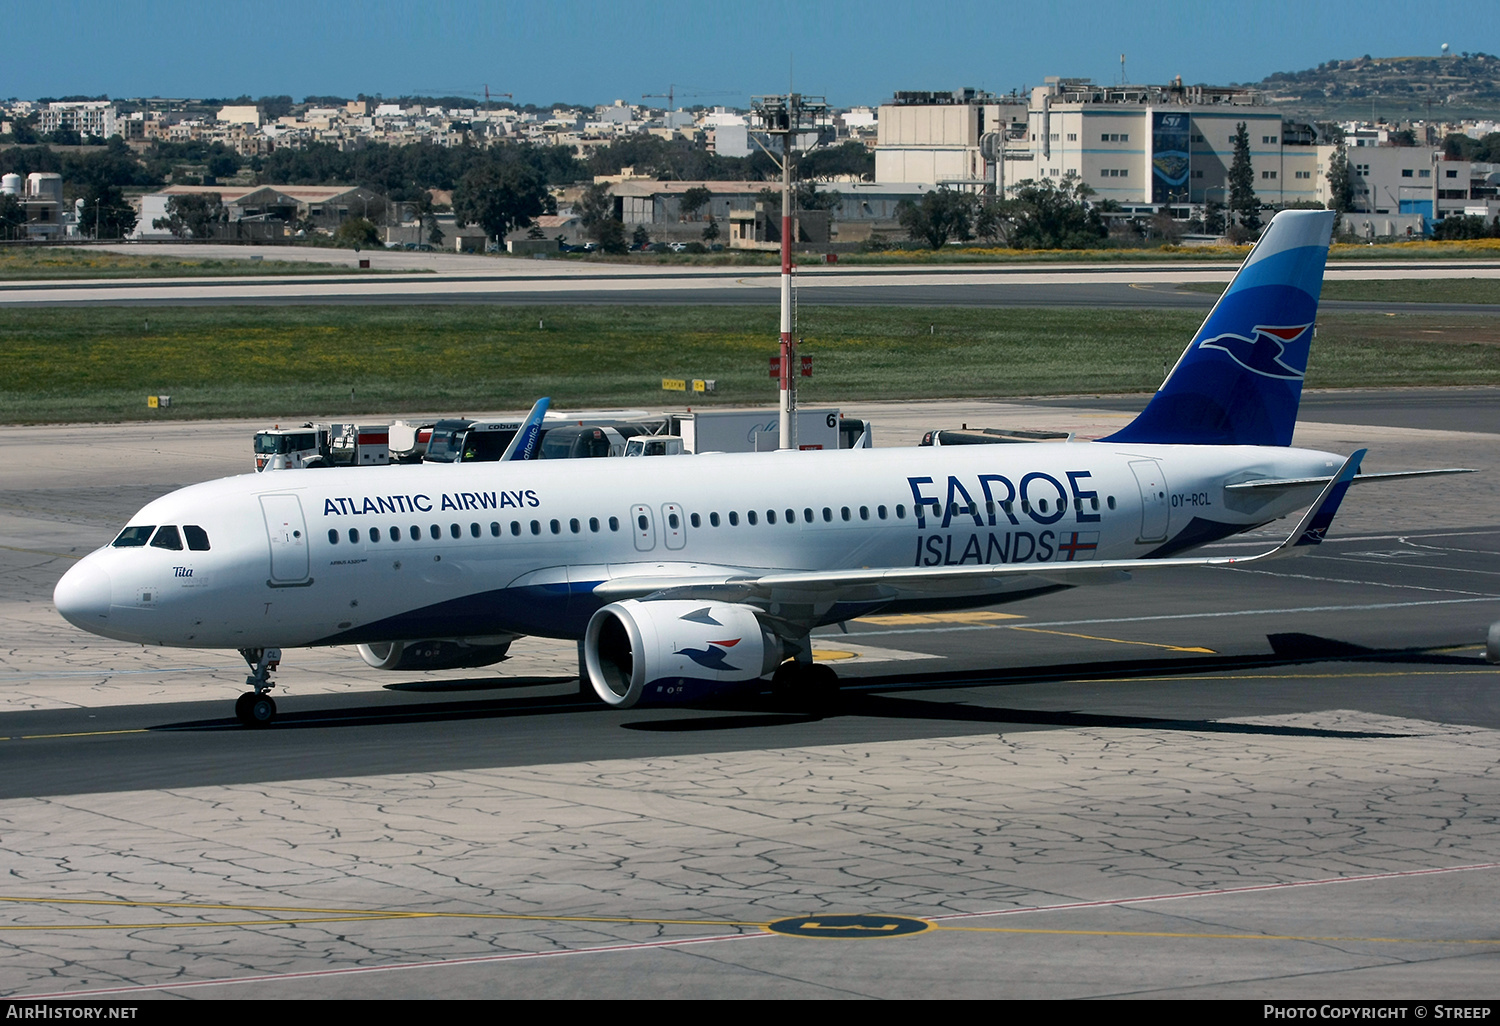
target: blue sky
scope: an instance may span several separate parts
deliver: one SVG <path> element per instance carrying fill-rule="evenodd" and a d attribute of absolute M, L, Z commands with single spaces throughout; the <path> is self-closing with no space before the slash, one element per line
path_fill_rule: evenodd
<path fill-rule="evenodd" d="M 11 25 L 24 21 L 33 43 L 8 47 L 0 68 L 0 98 L 72 95 L 140 96 L 380 95 L 510 93 L 521 103 L 638 101 L 675 84 L 680 103 L 745 105 L 752 94 L 785 92 L 788 84 L 840 106 L 880 103 L 898 89 L 948 89 L 966 85 L 1002 92 L 1038 84 L 1045 75 L 1082 76 L 1101 82 L 1119 81 L 1121 52 L 1130 82 L 1256 82 L 1270 72 L 1303 69 L 1333 58 L 1433 54 L 1447 41 L 1454 51 L 1500 52 L 1500 3 L 1448 7 L 1445 16 L 1396 0 L 1194 2 L 1072 3 L 947 0 L 801 0 L 602 2 L 598 0 L 423 0 L 266 0 L 250 5 L 201 0 L 3 0 L 0 10 Z M 41 23 L 54 15 L 56 32 Z"/>

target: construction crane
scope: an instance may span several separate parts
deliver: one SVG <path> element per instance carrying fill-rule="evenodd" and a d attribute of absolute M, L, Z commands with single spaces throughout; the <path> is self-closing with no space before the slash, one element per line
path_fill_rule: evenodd
<path fill-rule="evenodd" d="M 675 108 L 675 84 L 669 84 L 669 90 L 667 94 L 642 94 L 642 99 L 653 98 L 664 98 L 668 100 L 666 111 L 670 114 Z M 686 97 L 730 96 L 735 94 L 730 91 L 700 91 L 680 94 Z"/>

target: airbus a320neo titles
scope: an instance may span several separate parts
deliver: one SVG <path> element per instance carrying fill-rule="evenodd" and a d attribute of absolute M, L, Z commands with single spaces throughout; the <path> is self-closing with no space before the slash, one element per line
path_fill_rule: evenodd
<path fill-rule="evenodd" d="M 55 606 L 70 623 L 104 637 L 152 645 L 239 649 L 253 669 L 235 712 L 246 725 L 267 725 L 276 715 L 270 672 L 286 648 L 353 644 L 376 667 L 475 666 L 498 661 L 514 637 L 535 635 L 578 640 L 588 683 L 609 706 L 682 702 L 769 686 L 816 697 L 838 686 L 832 671 L 812 661 L 810 631 L 871 613 L 979 607 L 1167 567 L 1237 565 L 1294 554 L 1319 544 L 1351 482 L 1406 474 L 1356 476 L 1364 449 L 1347 456 L 1290 447 L 1334 217 L 1326 211 L 1279 212 L 1142 414 L 1122 429 L 1097 441 L 1032 444 L 378 467 L 345 472 L 251 474 L 186 487 L 145 505 L 111 543 L 83 558 L 55 586 Z M 1176 555 L 1306 508 L 1281 545 L 1251 556 L 1196 558 Z"/>

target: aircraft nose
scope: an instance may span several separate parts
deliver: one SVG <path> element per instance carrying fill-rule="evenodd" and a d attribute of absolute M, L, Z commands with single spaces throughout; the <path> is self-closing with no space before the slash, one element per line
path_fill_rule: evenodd
<path fill-rule="evenodd" d="M 108 574 L 94 563 L 86 559 L 66 572 L 54 589 L 54 604 L 61 615 L 75 626 L 92 631 L 103 621 L 107 623 L 112 595 L 112 582 Z"/>

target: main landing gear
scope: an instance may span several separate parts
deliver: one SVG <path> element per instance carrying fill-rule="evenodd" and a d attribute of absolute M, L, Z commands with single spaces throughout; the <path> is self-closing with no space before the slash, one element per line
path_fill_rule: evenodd
<path fill-rule="evenodd" d="M 833 711 L 837 706 L 839 694 L 839 681 L 836 673 L 826 665 L 792 659 L 781 664 L 774 673 L 771 680 L 771 691 L 777 699 L 794 705 L 811 713 L 822 715 Z"/>
<path fill-rule="evenodd" d="M 246 679 L 246 685 L 253 689 L 240 696 L 235 703 L 235 717 L 246 727 L 258 728 L 267 726 L 273 722 L 277 713 L 276 704 L 268 692 L 274 686 L 269 674 L 278 667 L 282 652 L 278 648 L 254 649 L 239 649 L 253 671 Z"/>

